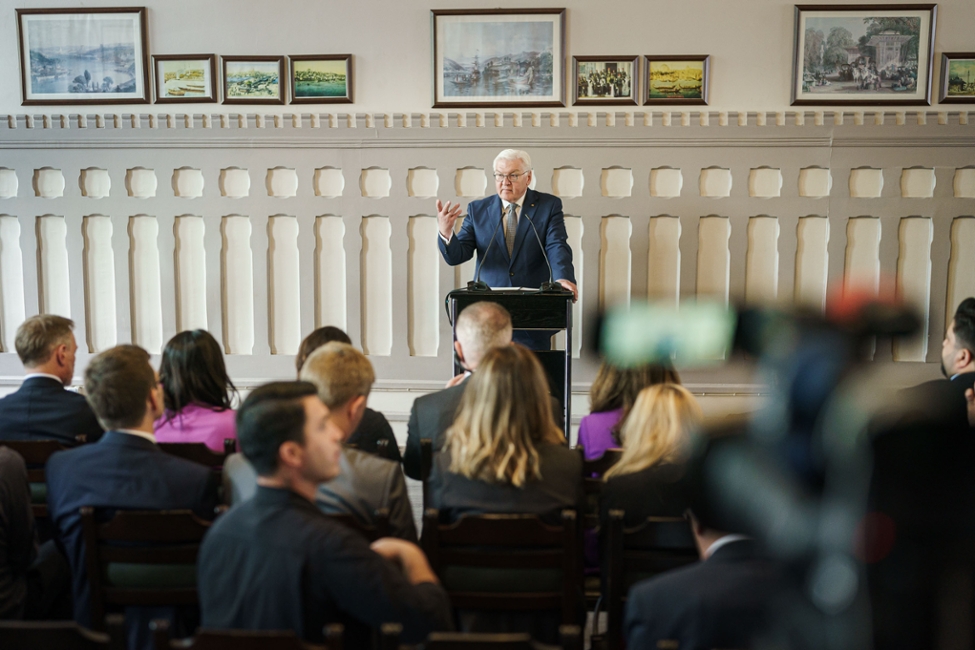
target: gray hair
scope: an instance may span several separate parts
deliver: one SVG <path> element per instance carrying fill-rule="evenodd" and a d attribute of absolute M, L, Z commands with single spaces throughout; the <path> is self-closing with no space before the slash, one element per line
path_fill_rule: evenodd
<path fill-rule="evenodd" d="M 532 166 L 531 159 L 528 153 L 521 150 L 509 149 L 505 149 L 498 154 L 493 163 L 495 170 L 498 162 L 503 160 L 508 161 L 518 161 L 522 162 L 525 168 L 523 171 L 532 171 Z"/>
<path fill-rule="evenodd" d="M 463 349 L 464 356 L 468 364 L 472 368 L 478 365 L 482 357 L 492 348 L 510 344 L 512 339 L 512 321 L 509 313 L 502 305 L 492 302 L 480 301 L 467 306 L 458 316 L 455 326 L 456 336 Z"/>

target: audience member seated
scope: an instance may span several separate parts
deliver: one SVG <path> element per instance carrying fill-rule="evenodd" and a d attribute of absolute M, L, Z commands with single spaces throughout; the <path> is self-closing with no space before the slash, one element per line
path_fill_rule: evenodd
<path fill-rule="evenodd" d="M 648 387 L 640 392 L 620 433 L 623 451 L 620 461 L 607 471 L 600 499 L 601 520 L 607 521 L 609 510 L 625 510 L 625 526 L 637 526 L 649 516 L 682 516 L 689 505 L 686 489 L 684 462 L 689 452 L 691 434 L 702 422 L 703 414 L 695 398 L 685 387 L 676 384 L 666 383 Z"/>
<path fill-rule="evenodd" d="M 753 648 L 755 638 L 765 631 L 769 617 L 767 611 L 774 600 L 780 584 L 780 573 L 772 562 L 762 557 L 755 542 L 747 537 L 718 530 L 710 522 L 709 511 L 705 508 L 701 517 L 694 512 L 690 514 L 693 533 L 703 561 L 667 572 L 634 585 L 629 592 L 624 621 L 624 636 L 630 649 L 676 648 L 692 650 L 707 650 L 715 648 Z"/>
<path fill-rule="evenodd" d="M 493 347 L 510 345 L 512 338 L 512 326 L 510 314 L 504 307 L 496 303 L 483 301 L 469 305 L 458 316 L 455 328 L 456 338 L 454 348 L 461 366 L 467 371 L 459 382 L 443 390 L 420 397 L 414 401 L 411 411 L 404 457 L 404 468 L 407 476 L 419 480 L 421 476 L 421 462 L 420 439 L 431 439 L 433 452 L 440 452 L 444 443 L 444 434 L 453 422 L 462 396 L 469 381 L 470 374 L 476 370 L 484 354 Z"/>
<path fill-rule="evenodd" d="M 224 453 L 224 439 L 236 439 L 235 413 L 232 409 L 232 400 L 237 391 L 227 373 L 222 352 L 218 343 L 208 331 L 199 329 L 177 333 L 164 347 L 159 374 L 162 384 L 165 410 L 163 416 L 155 423 L 155 438 L 160 443 L 205 443 L 212 451 Z"/>
<path fill-rule="evenodd" d="M 27 469 L 22 456 L 0 445 L 0 620 L 36 620 L 66 618 L 71 616 L 70 585 L 71 573 L 65 558 L 58 552 L 52 540 L 39 547 L 31 506 Z"/>
<path fill-rule="evenodd" d="M 345 626 L 344 646 L 350 648 L 371 648 L 371 630 L 388 621 L 403 624 L 403 642 L 418 643 L 431 631 L 450 628 L 449 600 L 418 546 L 399 539 L 383 538 L 370 545 L 360 534 L 327 517 L 315 507 L 319 483 L 335 479 L 340 471 L 342 431 L 328 425 L 329 410 L 320 400 L 315 385 L 305 382 L 278 382 L 259 387 L 248 396 L 238 411 L 237 426 L 241 450 L 259 474 L 257 495 L 221 516 L 204 538 L 198 564 L 199 586 L 203 626 L 209 628 L 292 630 L 306 641 L 322 643 L 324 625 L 339 622 Z M 333 344 L 315 354 L 330 354 L 336 345 L 342 353 L 349 347 Z"/>
<path fill-rule="evenodd" d="M 586 459 L 591 460 L 601 457 L 606 450 L 620 446 L 619 433 L 621 427 L 641 390 L 649 386 L 665 383 L 680 384 L 680 379 L 676 370 L 657 364 L 649 364 L 637 366 L 633 368 L 619 368 L 603 361 L 592 384 L 590 392 L 590 414 L 581 419 L 577 444 L 583 447 Z"/>
<path fill-rule="evenodd" d="M 85 372 L 85 390 L 99 421 L 107 431 L 99 442 L 52 455 L 47 464 L 48 506 L 58 541 L 67 556 L 72 572 L 75 620 L 83 627 L 91 628 L 89 590 L 84 553 L 84 542 L 79 509 L 84 506 L 96 507 L 96 517 L 107 518 L 116 509 L 191 509 L 200 517 L 212 520 L 217 500 L 215 475 L 208 468 L 163 452 L 157 447 L 153 433 L 154 423 L 163 413 L 163 394 L 157 374 L 150 365 L 149 353 L 137 346 L 121 345 L 103 352 L 92 359 Z M 136 650 L 152 647 L 148 624 L 152 618 L 167 618 L 180 624 L 189 619 L 178 619 L 171 608 L 127 608 L 126 620 L 129 649 Z"/>
<path fill-rule="evenodd" d="M 413 542 L 417 541 L 416 527 L 400 463 L 347 447 L 342 450 L 340 460 L 341 474 L 319 486 L 316 503 L 327 514 L 349 513 L 366 525 L 375 523 L 374 514 L 378 509 L 388 509 L 391 535 Z M 331 342 L 315 350 L 304 364 L 300 377 L 317 387 L 319 397 L 330 411 L 329 426 L 336 428 L 345 441 L 360 421 L 375 376 L 371 364 L 363 354 L 349 344 Z M 256 488 L 257 473 L 238 453 L 229 458 L 225 466 L 225 474 L 229 480 L 231 494 L 236 498 L 250 498 Z"/>
<path fill-rule="evenodd" d="M 430 482 L 431 507 L 438 509 L 444 521 L 453 521 L 465 514 L 516 513 L 537 514 L 559 525 L 561 510 L 568 508 L 579 510 L 583 498 L 581 468 L 582 460 L 577 453 L 566 446 L 564 437 L 553 418 L 546 377 L 540 363 L 531 351 L 519 344 L 492 348 L 481 360 L 462 397 L 456 420 L 447 431 L 444 450 L 435 455 Z"/>
<path fill-rule="evenodd" d="M 391 426 L 382 413 L 367 407 L 358 426 L 346 442 L 347 445 L 353 446 L 361 451 L 382 456 L 398 462 L 402 460 L 398 444 Z M 295 359 L 296 369 L 299 375 L 306 360 L 316 349 L 330 342 L 339 342 L 352 345 L 350 337 L 342 330 L 333 326 L 326 326 L 315 330 L 302 341 Z M 385 447 L 380 449 L 379 441 L 386 441 Z"/>
<path fill-rule="evenodd" d="M 20 389 L 0 400 L 0 440 L 33 440 L 52 439 L 74 445 L 79 436 L 85 436 L 88 442 L 96 441 L 102 435 L 102 429 L 84 396 L 64 388 L 71 383 L 74 371 L 77 347 L 73 331 L 73 321 L 54 315 L 37 315 L 26 320 L 18 328 L 15 339 L 16 351 L 27 372 Z"/>

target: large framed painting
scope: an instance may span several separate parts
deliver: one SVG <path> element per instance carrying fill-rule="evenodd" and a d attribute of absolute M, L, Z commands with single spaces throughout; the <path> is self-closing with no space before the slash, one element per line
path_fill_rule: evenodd
<path fill-rule="evenodd" d="M 285 104 L 284 68 L 284 56 L 222 56 L 223 104 Z"/>
<path fill-rule="evenodd" d="M 940 84 L 939 103 L 945 104 L 956 103 L 975 103 L 975 51 L 965 53 L 942 53 L 941 79 Z"/>
<path fill-rule="evenodd" d="M 155 103 L 197 103 L 217 101 L 216 66 L 216 57 L 211 53 L 201 55 L 153 55 Z"/>
<path fill-rule="evenodd" d="M 645 96 L 644 105 L 707 105 L 708 97 L 710 62 L 710 55 L 678 55 L 670 56 L 646 55 L 645 60 Z"/>
<path fill-rule="evenodd" d="M 930 105 L 936 13 L 935 4 L 878 4 L 874 5 L 796 5 L 792 91 L 792 105 Z"/>
<path fill-rule="evenodd" d="M 573 61 L 573 105 L 638 105 L 637 87 L 638 75 L 638 56 L 574 56 Z"/>
<path fill-rule="evenodd" d="M 352 103 L 353 75 L 351 54 L 339 55 L 297 55 L 289 57 L 290 73 L 291 104 Z"/>
<path fill-rule="evenodd" d="M 136 104 L 149 102 L 149 83 L 147 21 L 146 7 L 123 8 L 17 9 L 22 93 L 22 105 Z"/>
<path fill-rule="evenodd" d="M 537 9 L 432 10 L 434 93 L 433 108 L 463 107 L 480 108 L 505 107 L 560 107 L 565 105 L 564 70 L 565 8 Z"/>

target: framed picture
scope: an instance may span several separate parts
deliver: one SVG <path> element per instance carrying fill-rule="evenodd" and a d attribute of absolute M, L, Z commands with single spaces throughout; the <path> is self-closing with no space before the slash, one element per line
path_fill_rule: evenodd
<path fill-rule="evenodd" d="M 200 102 L 217 102 L 216 89 L 216 57 L 212 53 L 202 55 L 153 55 L 155 103 Z"/>
<path fill-rule="evenodd" d="M 564 78 L 565 8 L 548 9 L 440 10 L 432 10 L 434 95 L 433 108 L 458 107 L 484 108 L 501 107 L 560 107 L 565 105 Z"/>
<path fill-rule="evenodd" d="M 351 54 L 339 55 L 311 55 L 289 56 L 290 74 L 291 104 L 303 104 L 352 103 L 353 75 Z"/>
<path fill-rule="evenodd" d="M 877 4 L 873 5 L 796 5 L 792 89 L 792 105 L 930 105 L 936 9 L 935 4 Z"/>
<path fill-rule="evenodd" d="M 573 105 L 638 105 L 637 85 L 639 60 L 637 56 L 573 56 Z"/>
<path fill-rule="evenodd" d="M 136 104 L 149 102 L 148 78 L 147 10 L 139 8 L 17 9 L 22 91 L 22 105 Z"/>
<path fill-rule="evenodd" d="M 939 99 L 939 103 L 945 104 L 950 103 L 975 103 L 975 51 L 966 53 L 942 53 L 941 77 Z"/>
<path fill-rule="evenodd" d="M 684 55 L 666 56 L 646 55 L 645 60 L 645 105 L 708 105 L 709 68 L 709 55 Z"/>
<path fill-rule="evenodd" d="M 283 80 L 285 67 L 283 56 L 222 56 L 223 104 L 284 104 L 285 100 Z"/>

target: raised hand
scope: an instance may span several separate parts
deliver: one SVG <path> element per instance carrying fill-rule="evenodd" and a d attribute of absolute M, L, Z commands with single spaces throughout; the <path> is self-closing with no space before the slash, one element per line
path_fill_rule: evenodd
<path fill-rule="evenodd" d="M 461 208 L 460 204 L 453 204 L 449 201 L 445 204 L 438 199 L 436 204 L 437 208 L 438 229 L 440 234 L 449 241 L 453 233 L 454 223 L 461 213 Z"/>

